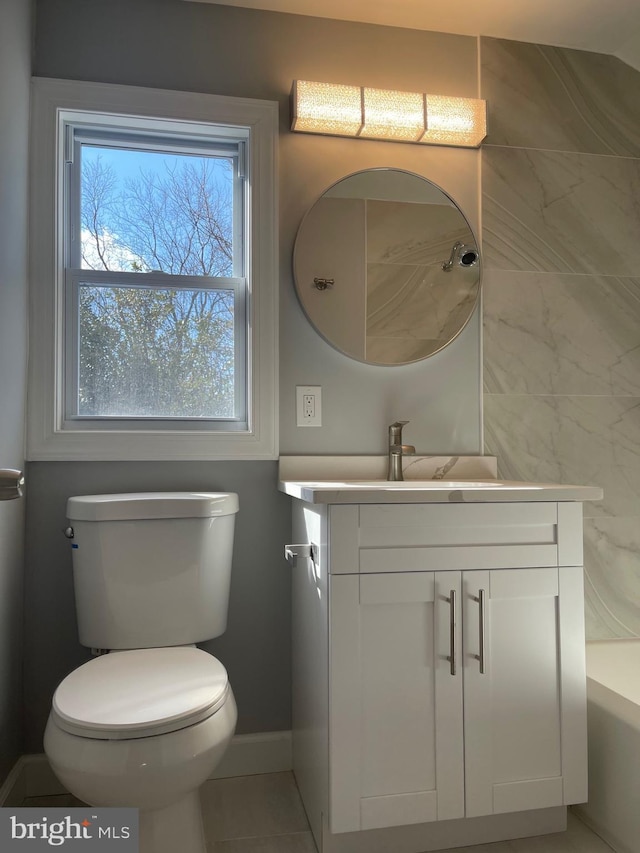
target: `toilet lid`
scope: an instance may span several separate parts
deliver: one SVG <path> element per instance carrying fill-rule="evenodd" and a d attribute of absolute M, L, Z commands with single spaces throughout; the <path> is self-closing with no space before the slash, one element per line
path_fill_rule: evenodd
<path fill-rule="evenodd" d="M 117 652 L 98 657 L 76 669 L 63 680 L 54 694 L 52 715 L 59 726 L 66 731 L 84 737 L 104 739 L 133 739 L 166 733 L 187 727 L 208 718 L 224 704 L 229 689 L 227 672 L 222 664 L 210 654 L 193 647 L 169 647 Z"/>

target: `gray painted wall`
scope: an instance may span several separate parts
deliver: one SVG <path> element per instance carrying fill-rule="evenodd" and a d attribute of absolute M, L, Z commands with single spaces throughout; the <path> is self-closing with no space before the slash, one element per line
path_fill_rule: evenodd
<path fill-rule="evenodd" d="M 481 452 L 479 322 L 477 317 L 451 347 L 422 364 L 400 368 L 367 367 L 335 352 L 312 330 L 297 303 L 291 275 L 291 255 L 297 227 L 308 206 L 337 178 L 368 166 L 393 166 L 425 175 L 455 197 L 476 229 L 478 225 L 479 152 L 290 134 L 288 95 L 295 77 L 475 97 L 477 93 L 477 44 L 471 38 L 170 0 L 42 0 L 37 4 L 35 73 L 39 75 L 278 100 L 281 106 L 280 169 L 281 453 L 375 453 L 384 451 L 387 424 L 399 418 L 412 420 L 405 437 L 422 452 Z M 238 732 L 285 729 L 290 726 L 290 638 L 289 571 L 282 558 L 282 546 L 289 538 L 289 500 L 275 491 L 276 463 L 31 463 L 28 509 L 26 671 L 27 749 L 38 752 L 52 692 L 60 678 L 87 657 L 76 640 L 69 553 L 61 533 L 68 495 L 149 489 L 237 489 L 240 499 L 228 633 L 206 646 L 228 666 L 240 713 Z M 294 423 L 295 384 L 320 384 L 323 388 L 323 428 L 299 430 Z"/>
<path fill-rule="evenodd" d="M 0 16 L 0 466 L 22 468 L 24 463 L 24 416 L 25 396 L 27 285 L 27 147 L 31 50 L 31 5 L 25 0 L 4 0 Z M 21 751 L 23 571 L 23 553 L 25 501 L 0 502 L 0 781 L 4 778 Z"/>

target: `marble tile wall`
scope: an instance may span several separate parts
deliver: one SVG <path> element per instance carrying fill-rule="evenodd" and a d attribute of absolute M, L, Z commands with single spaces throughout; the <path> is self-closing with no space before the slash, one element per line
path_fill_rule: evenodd
<path fill-rule="evenodd" d="M 366 304 L 366 355 L 368 360 L 380 363 L 394 364 L 416 360 L 438 351 L 460 332 L 472 315 L 478 296 L 478 266 L 464 268 L 456 264 L 449 270 L 443 272 L 443 263 L 448 260 L 456 243 L 475 244 L 473 233 L 459 210 L 450 202 L 442 204 L 369 199 L 366 204 Z"/>
<path fill-rule="evenodd" d="M 500 476 L 601 485 L 605 493 L 603 501 L 585 506 L 585 565 L 587 638 L 640 636 L 640 73 L 612 57 L 587 52 L 486 38 L 481 39 L 481 88 L 489 106 L 489 135 L 483 150 L 483 188 L 485 452 L 498 456 Z"/>

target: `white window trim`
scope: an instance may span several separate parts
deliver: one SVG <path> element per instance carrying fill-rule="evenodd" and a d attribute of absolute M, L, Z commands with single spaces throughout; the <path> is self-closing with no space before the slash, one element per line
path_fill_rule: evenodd
<path fill-rule="evenodd" d="M 159 460 L 273 459 L 278 457 L 278 271 L 277 147 L 278 111 L 277 102 L 74 81 L 34 78 L 32 95 L 30 225 L 30 350 L 27 435 L 27 458 L 31 460 Z M 63 348 L 63 258 L 59 224 L 62 213 L 60 186 L 57 124 L 60 110 L 92 111 L 110 114 L 217 123 L 250 128 L 249 172 L 252 182 L 252 200 L 249 223 L 251 253 L 249 262 L 250 300 L 249 333 L 252 341 L 248 363 L 250 424 L 249 432 L 105 430 L 66 431 L 62 428 Z"/>

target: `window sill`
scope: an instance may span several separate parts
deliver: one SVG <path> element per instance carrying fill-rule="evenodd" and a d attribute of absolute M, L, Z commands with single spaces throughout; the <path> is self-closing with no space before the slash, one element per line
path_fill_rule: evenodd
<path fill-rule="evenodd" d="M 257 460 L 269 460 L 278 458 L 278 452 L 274 442 L 251 433 L 193 432 L 159 432 L 155 433 L 79 431 L 55 432 L 38 442 L 30 441 L 29 461 L 134 461 Z M 268 430 L 272 436 L 276 430 Z"/>

